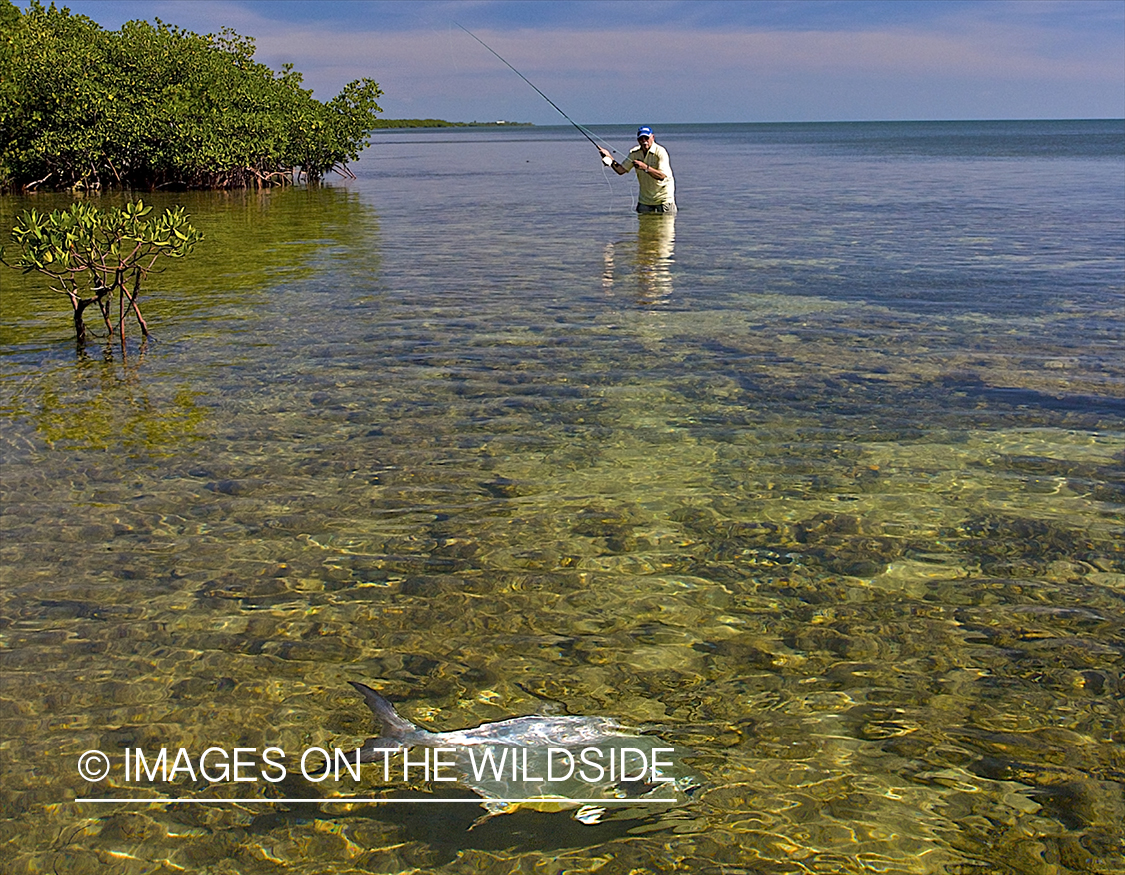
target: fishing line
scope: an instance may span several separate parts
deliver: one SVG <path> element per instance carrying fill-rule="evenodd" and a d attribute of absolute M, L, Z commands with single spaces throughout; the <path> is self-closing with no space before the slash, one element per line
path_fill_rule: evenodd
<path fill-rule="evenodd" d="M 613 182 L 608 172 L 607 166 L 601 166 L 601 171 L 612 201 L 618 199 L 618 194 L 614 187 Z M 631 205 L 632 203 L 631 196 L 625 195 L 625 200 Z"/>
<path fill-rule="evenodd" d="M 513 66 L 482 40 L 470 31 L 458 23 L 454 22 L 457 26 L 479 43 L 520 77 L 542 97 L 588 140 L 597 148 L 601 148 L 599 144 L 587 130 L 572 119 L 551 99 Z M 617 154 L 613 148 L 607 146 L 609 152 Z"/>

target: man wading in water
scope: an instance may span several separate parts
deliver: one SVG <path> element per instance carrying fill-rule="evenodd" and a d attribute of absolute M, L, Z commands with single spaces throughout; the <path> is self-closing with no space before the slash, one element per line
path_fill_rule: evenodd
<path fill-rule="evenodd" d="M 622 164 L 612 160 L 610 152 L 599 146 L 599 151 L 618 175 L 624 175 L 632 169 L 636 169 L 639 186 L 639 195 L 636 209 L 637 213 L 675 213 L 674 181 L 667 150 L 655 143 L 651 127 L 643 126 L 637 132 L 638 146 L 634 147 Z"/>

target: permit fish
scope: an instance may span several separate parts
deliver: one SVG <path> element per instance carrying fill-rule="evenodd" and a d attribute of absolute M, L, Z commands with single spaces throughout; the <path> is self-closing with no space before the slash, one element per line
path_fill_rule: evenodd
<path fill-rule="evenodd" d="M 482 797 L 486 813 L 474 826 L 495 815 L 510 813 L 522 807 L 543 811 L 574 809 L 574 819 L 586 824 L 600 823 L 605 817 L 642 817 L 657 809 L 684 803 L 689 793 L 699 786 L 699 780 L 681 763 L 685 751 L 658 738 L 623 726 L 611 718 L 590 716 L 525 716 L 481 725 L 474 728 L 432 733 L 400 716 L 389 701 L 366 684 L 350 681 L 372 712 L 381 731 L 378 737 L 367 739 L 359 749 L 360 761 L 386 764 L 394 757 L 413 747 L 439 748 L 447 774 Z"/>

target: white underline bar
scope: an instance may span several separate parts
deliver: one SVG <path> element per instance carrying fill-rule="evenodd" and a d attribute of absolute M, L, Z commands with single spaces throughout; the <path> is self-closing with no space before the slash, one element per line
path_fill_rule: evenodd
<path fill-rule="evenodd" d="M 677 799 L 651 798 L 638 799 L 610 798 L 577 799 L 553 797 L 516 798 L 510 799 L 478 798 L 386 798 L 379 797 L 365 798 L 343 797 L 317 798 L 203 798 L 190 797 L 160 798 L 106 797 L 102 798 L 76 798 L 74 802 L 99 803 L 471 803 L 476 804 L 493 803 L 516 804 L 541 803 L 567 803 L 583 805 L 608 803 L 623 804 L 676 803 Z"/>

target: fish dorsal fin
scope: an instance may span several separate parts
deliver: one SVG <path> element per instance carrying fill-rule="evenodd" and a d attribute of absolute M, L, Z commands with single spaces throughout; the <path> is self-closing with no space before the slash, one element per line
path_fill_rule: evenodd
<path fill-rule="evenodd" d="M 395 737 L 418 731 L 416 726 L 407 720 L 399 716 L 390 702 L 368 686 L 358 682 L 348 681 L 363 697 L 365 702 L 379 723 L 381 723 L 386 736 Z"/>

